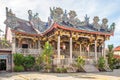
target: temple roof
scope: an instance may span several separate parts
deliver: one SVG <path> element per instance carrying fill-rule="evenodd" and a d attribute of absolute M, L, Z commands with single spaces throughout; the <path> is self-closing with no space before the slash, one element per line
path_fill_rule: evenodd
<path fill-rule="evenodd" d="M 18 30 L 19 31 L 28 33 L 37 34 L 37 33 L 33 28 L 29 21 L 26 21 L 18 18 L 16 19 L 18 24 L 17 27 L 14 28 L 14 30 Z"/>
<path fill-rule="evenodd" d="M 120 46 L 118 46 L 113 50 L 116 51 L 120 51 Z"/>
<path fill-rule="evenodd" d="M 15 16 L 15 14 L 13 14 L 12 9 L 8 10 L 8 8 L 6 8 L 6 14 L 7 18 L 5 22 L 6 26 L 11 28 L 12 30 L 16 30 L 16 31 L 28 33 L 33 34 L 40 34 L 48 32 L 47 30 L 51 30 L 49 29 L 52 28 L 54 23 L 59 25 L 65 28 L 62 29 L 69 29 L 75 31 L 75 30 L 78 31 L 84 31 L 88 32 L 86 31 L 93 33 L 97 33 L 112 34 L 114 33 L 115 25 L 115 23 L 112 23 L 109 27 L 107 24 L 108 20 L 105 18 L 102 19 L 102 24 L 97 23 L 99 22 L 99 17 L 97 16 L 94 17 L 93 22 L 94 23 L 89 23 L 89 17 L 87 15 L 84 17 L 85 19 L 84 21 L 80 21 L 77 17 L 77 16 L 76 12 L 71 10 L 68 14 L 66 10 L 64 12 L 61 8 L 57 7 L 58 8 L 53 7 L 53 8 L 54 9 L 50 8 L 50 16 L 48 17 L 48 21 L 46 22 L 41 21 L 41 20 L 38 16 L 39 14 L 37 13 L 33 15 L 32 11 L 30 9 L 28 12 L 28 17 L 29 21 L 21 19 Z"/>

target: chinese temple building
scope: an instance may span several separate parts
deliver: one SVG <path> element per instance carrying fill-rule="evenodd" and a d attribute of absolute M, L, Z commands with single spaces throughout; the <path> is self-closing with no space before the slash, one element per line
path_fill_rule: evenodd
<path fill-rule="evenodd" d="M 43 22 L 38 16 L 40 15 L 37 13 L 34 14 L 30 9 L 28 12 L 28 20 L 24 20 L 17 17 L 16 16 L 12 11 L 11 9 L 6 8 L 6 18 L 5 22 L 6 26 L 6 39 L 10 41 L 12 44 L 12 53 L 21 53 L 25 55 L 31 54 L 35 56 L 36 56 L 42 53 L 42 50 L 44 45 L 46 41 L 49 41 L 52 45 L 54 48 L 54 55 L 53 64 L 57 65 L 61 64 L 64 65 L 68 65 L 74 62 L 74 58 L 76 58 L 79 56 L 83 57 L 85 60 L 91 63 L 93 62 L 93 60 L 97 62 L 98 58 L 102 56 L 105 58 L 105 41 L 108 40 L 109 40 L 110 36 L 113 36 L 115 27 L 115 23 L 112 23 L 109 27 L 108 24 L 108 19 L 104 18 L 102 19 L 101 24 L 99 24 L 99 20 L 100 20 L 98 16 L 95 16 L 92 23 L 89 23 L 89 19 L 90 19 L 87 15 L 84 17 L 84 21 L 81 21 L 78 17 L 77 19 L 77 15 L 75 11 L 71 10 L 68 12 L 58 7 L 52 7 L 54 8 L 50 8 L 50 15 L 47 22 Z"/>

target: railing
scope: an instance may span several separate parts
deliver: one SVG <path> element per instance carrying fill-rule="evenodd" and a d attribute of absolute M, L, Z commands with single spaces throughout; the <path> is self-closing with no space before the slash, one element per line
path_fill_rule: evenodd
<path fill-rule="evenodd" d="M 71 63 L 71 59 L 70 58 L 66 58 L 62 59 L 54 58 L 56 59 L 52 59 L 54 65 L 70 65 Z M 83 59 L 85 60 L 85 64 L 95 64 L 95 60 L 93 59 Z M 75 63 L 76 62 L 76 58 L 73 58 L 72 61 L 72 63 Z"/>
<path fill-rule="evenodd" d="M 72 51 L 72 54 L 74 58 L 78 58 L 76 57 L 80 56 L 88 58 L 95 58 L 95 52 L 84 52 L 76 51 Z M 70 54 L 69 50 L 66 50 L 62 51 L 61 49 L 60 53 L 63 55 L 68 56 L 65 58 L 69 58 Z M 97 56 L 98 58 L 102 56 L 102 52 L 97 52 Z M 57 50 L 55 50 L 56 52 L 57 55 Z"/>
<path fill-rule="evenodd" d="M 1 48 L 0 46 L 0 50 L 4 50 L 9 51 L 7 50 L 12 51 L 12 48 Z"/>
<path fill-rule="evenodd" d="M 16 53 L 20 53 L 27 54 L 38 54 L 42 53 L 42 49 L 33 49 L 27 48 L 29 49 L 20 48 L 16 48 Z"/>
<path fill-rule="evenodd" d="M 76 56 L 81 56 L 90 58 L 94 58 L 95 56 L 95 52 L 88 52 L 90 53 L 86 52 L 74 51 L 73 50 L 73 55 Z M 99 58 L 101 55 L 102 57 L 101 53 L 102 52 L 97 52 L 97 57 Z"/>
<path fill-rule="evenodd" d="M 61 65 L 69 65 L 70 63 L 70 58 L 67 58 L 61 59 L 56 58 L 52 60 L 54 65 L 60 64 Z"/>

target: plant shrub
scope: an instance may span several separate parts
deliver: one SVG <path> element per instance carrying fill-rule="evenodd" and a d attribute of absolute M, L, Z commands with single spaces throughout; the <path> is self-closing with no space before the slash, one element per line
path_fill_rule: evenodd
<path fill-rule="evenodd" d="M 76 60 L 77 65 L 78 67 L 83 66 L 85 65 L 85 61 L 82 57 L 78 57 Z"/>
<path fill-rule="evenodd" d="M 35 58 L 33 56 L 29 55 L 27 56 L 26 57 L 25 55 L 23 64 L 25 68 L 26 69 L 30 69 L 34 66 L 35 60 Z"/>
<path fill-rule="evenodd" d="M 100 57 L 98 61 L 98 68 L 101 70 L 103 70 L 105 66 L 105 61 L 104 57 Z"/>
<path fill-rule="evenodd" d="M 20 72 L 24 71 L 24 67 L 21 65 L 17 66 L 16 64 L 14 67 L 14 71 L 16 72 Z"/>
<path fill-rule="evenodd" d="M 113 62 L 114 64 L 113 59 L 113 53 L 114 53 L 113 49 L 113 45 L 108 45 L 108 53 L 107 51 L 108 55 L 108 63 L 111 70 L 113 70 L 114 66 L 114 65 Z"/>
<path fill-rule="evenodd" d="M 34 65 L 34 69 L 35 71 L 39 71 L 42 70 L 42 66 L 36 65 Z"/>
<path fill-rule="evenodd" d="M 67 69 L 65 68 L 57 68 L 56 71 L 58 73 L 66 73 L 67 71 Z"/>
<path fill-rule="evenodd" d="M 17 53 L 13 55 L 14 57 L 14 64 L 18 66 L 23 64 L 24 58 L 23 54 Z"/>

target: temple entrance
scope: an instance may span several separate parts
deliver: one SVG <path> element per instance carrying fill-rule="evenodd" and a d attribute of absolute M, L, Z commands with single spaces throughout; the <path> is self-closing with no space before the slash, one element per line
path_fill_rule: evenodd
<path fill-rule="evenodd" d="M 6 59 L 0 59 L 0 71 L 2 71 L 6 70 Z"/>
<path fill-rule="evenodd" d="M 28 44 L 22 44 L 22 48 L 28 48 Z"/>

